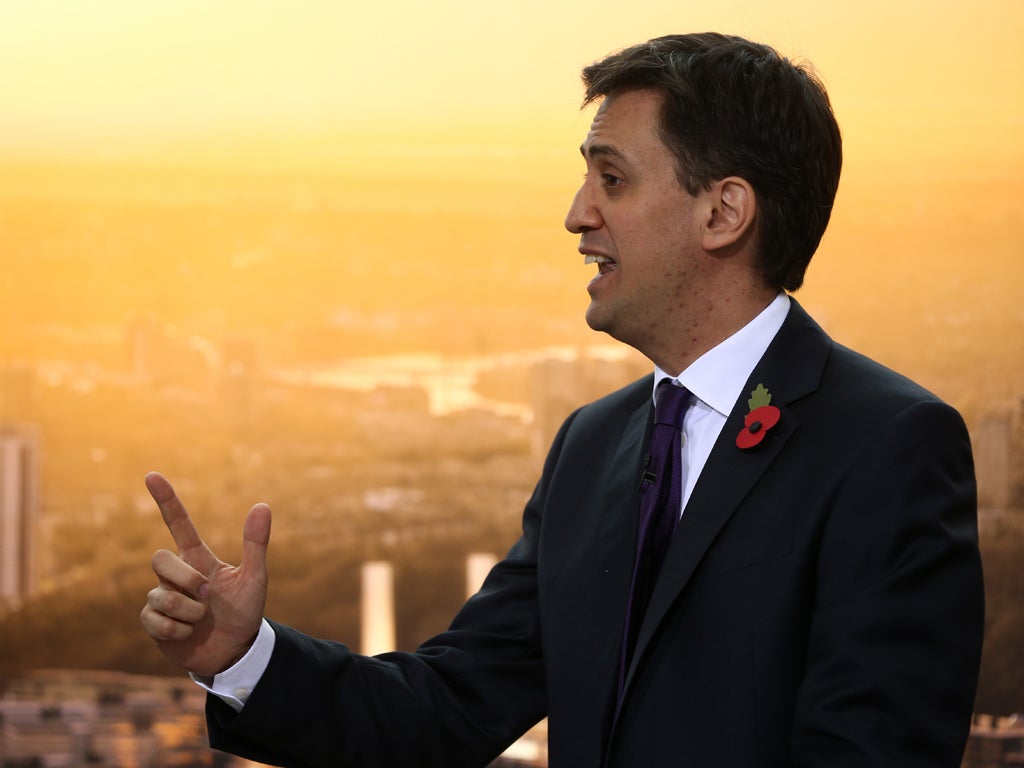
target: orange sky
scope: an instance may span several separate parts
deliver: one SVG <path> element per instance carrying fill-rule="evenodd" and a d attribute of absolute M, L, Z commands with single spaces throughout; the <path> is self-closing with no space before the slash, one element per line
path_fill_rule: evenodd
<path fill-rule="evenodd" d="M 828 4 L 815 0 L 728 0 L 705 7 L 673 0 L 649 0 L 611 5 L 575 0 L 522 0 L 504 4 L 457 0 L 429 4 L 418 0 L 360 4 L 323 0 L 288 3 L 281 0 L 38 0 L 0 3 L 0 104 L 0 149 L 14 153 L 74 154 L 82 147 L 114 157 L 140 145 L 170 141 L 212 146 L 222 155 L 232 148 L 259 146 L 270 136 L 293 138 L 289 148 L 335 158 L 365 154 L 367 142 L 384 155 L 424 144 L 574 146 L 585 124 L 577 114 L 579 67 L 615 48 L 668 31 L 722 30 L 770 42 L 788 55 L 814 61 L 829 88 L 846 135 L 848 152 L 924 155 L 943 162 L 972 161 L 997 153 L 1021 169 L 1024 119 L 1024 4 L 1016 0 L 881 0 Z"/>
<path fill-rule="evenodd" d="M 663 0 L 610 4 L 565 0 L 350 3 L 337 0 L 14 0 L 0 3 L 0 252 L 17 254 L 0 287 L 0 321 L 30 299 L 38 306 L 78 307 L 89 318 L 93 304 L 113 316 L 126 298 L 97 293 L 88 306 L 79 284 L 100 292 L 111 253 L 96 249 L 81 259 L 78 249 L 97 231 L 125 247 L 119 222 L 82 209 L 84 234 L 66 221 L 20 220 L 5 201 L 96 198 L 135 202 L 186 198 L 193 207 L 214 196 L 239 194 L 237 177 L 219 188 L 202 166 L 242 168 L 260 183 L 242 182 L 246 196 L 265 196 L 274 210 L 306 205 L 302 184 L 323 170 L 334 174 L 327 198 L 350 213 L 375 205 L 413 217 L 425 207 L 444 213 L 432 231 L 402 233 L 374 230 L 359 234 L 361 248 L 378 255 L 394 245 L 457 270 L 474 259 L 507 266 L 529 254 L 540 257 L 521 278 L 523 296 L 531 296 L 537 274 L 571 305 L 565 312 L 582 333 L 586 275 L 560 219 L 583 170 L 577 149 L 590 119 L 578 111 L 580 67 L 618 47 L 672 31 L 721 30 L 768 42 L 788 56 L 813 61 L 830 92 L 844 136 L 845 164 L 836 213 L 801 298 L 847 340 L 884 356 L 886 339 L 861 326 L 881 306 L 906 309 L 906 328 L 923 334 L 956 303 L 998 314 L 1000 334 L 1024 322 L 1017 310 L 1024 277 L 1021 213 L 1024 207 L 1024 9 L 1022 0 L 861 0 L 851 4 L 815 0 L 723 0 L 712 5 Z M 205 217 L 171 223 L 140 264 L 170 278 L 188 266 L 173 262 L 178 251 L 195 260 L 213 246 L 204 235 Z M 72 250 L 59 277 L 39 270 L 34 254 L 52 253 L 56 236 Z M 306 234 L 274 231 L 264 237 L 291 258 Z M 505 284 L 482 272 L 465 278 L 476 295 L 505 290 Z M 340 216 L 322 246 L 328 259 L 350 234 Z M 225 297 L 208 286 L 197 323 L 220 312 Z M 258 240 L 266 222 L 238 220 L 235 240 Z M 348 301 L 340 264 L 320 289 Z M 295 195 L 272 174 L 291 169 Z M 496 238 L 493 220 L 479 213 L 505 215 Z M 267 241 L 241 249 L 269 253 Z M 262 286 L 268 300 L 282 285 Z M 86 171 L 64 169 L 84 159 Z M 366 268 L 388 263 L 385 254 Z"/>

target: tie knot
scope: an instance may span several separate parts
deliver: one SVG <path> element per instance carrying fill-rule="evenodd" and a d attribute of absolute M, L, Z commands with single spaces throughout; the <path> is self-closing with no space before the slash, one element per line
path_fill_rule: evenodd
<path fill-rule="evenodd" d="M 662 380 L 657 389 L 655 399 L 655 424 L 666 424 L 681 429 L 683 415 L 688 407 L 691 393 L 684 387 L 675 385 L 669 378 Z"/>

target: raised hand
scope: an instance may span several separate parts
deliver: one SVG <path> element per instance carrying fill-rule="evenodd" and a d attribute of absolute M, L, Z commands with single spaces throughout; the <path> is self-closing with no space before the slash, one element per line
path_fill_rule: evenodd
<path fill-rule="evenodd" d="M 267 591 L 266 553 L 269 541 L 271 522 L 270 507 L 256 503 L 249 512 L 244 525 L 242 562 L 238 567 L 220 561 L 203 541 L 170 483 L 159 473 L 150 473 L 145 480 L 147 488 L 156 502 L 178 549 L 177 555 L 167 550 L 158 550 L 153 557 L 153 568 L 160 584 L 150 591 L 140 617 L 142 626 L 169 659 L 194 674 L 209 677 L 227 669 L 244 655 L 257 635 L 263 615 Z"/>

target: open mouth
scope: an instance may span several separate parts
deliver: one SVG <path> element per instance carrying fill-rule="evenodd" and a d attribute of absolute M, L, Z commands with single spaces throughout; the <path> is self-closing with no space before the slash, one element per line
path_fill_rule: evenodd
<path fill-rule="evenodd" d="M 615 265 L 615 261 L 609 257 L 603 255 L 589 254 L 585 254 L 585 264 L 591 264 L 596 263 L 601 274 L 613 269 Z"/>

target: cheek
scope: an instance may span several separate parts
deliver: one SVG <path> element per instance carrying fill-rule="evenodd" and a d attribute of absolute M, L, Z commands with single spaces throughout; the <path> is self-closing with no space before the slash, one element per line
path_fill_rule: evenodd
<path fill-rule="evenodd" d="M 694 230 L 688 208 L 670 196 L 654 204 L 635 207 L 631 210 L 617 210 L 614 222 L 609 217 L 605 219 L 623 263 L 632 271 L 655 272 L 662 275 L 667 279 L 685 269 L 693 257 L 694 244 L 698 235 Z"/>

